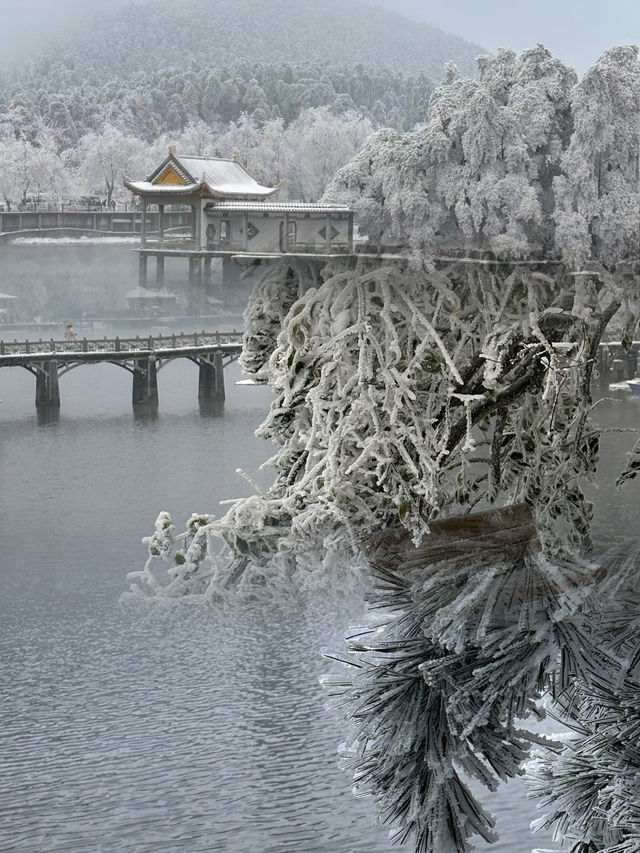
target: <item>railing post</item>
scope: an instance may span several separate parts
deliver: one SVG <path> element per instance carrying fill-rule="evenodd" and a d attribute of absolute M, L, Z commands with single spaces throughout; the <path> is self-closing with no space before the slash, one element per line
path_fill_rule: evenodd
<path fill-rule="evenodd" d="M 193 336 L 194 340 L 194 347 L 197 347 L 198 345 L 198 335 L 195 331 Z"/>
<path fill-rule="evenodd" d="M 118 336 L 116 336 L 115 340 L 115 344 L 114 348 L 116 352 L 119 352 L 120 350 L 120 340 Z"/>
<path fill-rule="evenodd" d="M 30 352 L 30 344 L 28 338 L 25 342 L 25 352 L 28 353 Z"/>
<path fill-rule="evenodd" d="M 82 350 L 83 352 L 87 352 L 88 350 L 88 344 L 87 339 L 88 338 L 84 337 L 82 346 Z"/>

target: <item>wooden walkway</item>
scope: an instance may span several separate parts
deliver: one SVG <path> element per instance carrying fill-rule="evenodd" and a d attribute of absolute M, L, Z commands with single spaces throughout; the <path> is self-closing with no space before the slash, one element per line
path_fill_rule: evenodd
<path fill-rule="evenodd" d="M 115 364 L 129 371 L 133 378 L 132 401 L 134 405 L 158 406 L 157 374 L 164 365 L 177 358 L 187 358 L 197 364 L 199 369 L 198 396 L 200 400 L 223 403 L 225 396 L 223 368 L 237 359 L 242 351 L 242 332 L 207 332 L 128 338 L 117 337 L 97 339 L 0 341 L 0 367 L 24 367 L 36 377 L 36 408 L 60 406 L 59 378 L 71 369 L 85 364 L 106 362 Z"/>

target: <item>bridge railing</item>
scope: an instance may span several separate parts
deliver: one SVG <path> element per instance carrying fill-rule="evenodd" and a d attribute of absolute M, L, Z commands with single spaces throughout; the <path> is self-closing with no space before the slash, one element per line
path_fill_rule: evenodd
<path fill-rule="evenodd" d="M 72 340 L 53 340 L 55 339 L 32 341 L 0 341 L 0 355 L 39 354 L 47 354 L 65 352 L 111 352 L 115 353 L 143 351 L 145 352 L 172 349 L 191 349 L 203 347 L 221 346 L 227 344 L 241 344 L 244 333 L 235 331 L 229 332 L 199 332 L 164 335 L 105 338 L 96 340 L 84 338 Z"/>

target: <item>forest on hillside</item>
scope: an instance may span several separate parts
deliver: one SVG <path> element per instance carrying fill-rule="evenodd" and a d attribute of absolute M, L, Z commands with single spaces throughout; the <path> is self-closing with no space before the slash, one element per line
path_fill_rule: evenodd
<path fill-rule="evenodd" d="M 90 28 L 84 19 L 48 44 L 36 55 L 27 58 L 5 78 L 9 91 L 25 90 L 65 91 L 86 83 L 96 88 L 115 81 L 132 82 L 141 73 L 148 75 L 170 67 L 180 74 L 192 61 L 201 66 L 223 67 L 236 63 L 240 57 L 245 63 L 288 62 L 294 64 L 319 59 L 335 67 L 361 63 L 377 69 L 389 68 L 402 73 L 423 73 L 439 82 L 447 62 L 454 61 L 464 74 L 475 74 L 475 58 L 483 49 L 429 26 L 356 0 L 326 0 L 320 5 L 311 0 L 270 0 L 269 4 L 253 0 L 239 0 L 232 4 L 216 0 L 158 0 L 103 11 Z"/>
<path fill-rule="evenodd" d="M 333 173 L 351 158 L 374 129 L 386 127 L 405 132 L 425 121 L 431 94 L 447 63 L 454 60 L 463 73 L 475 73 L 474 58 L 482 49 L 428 26 L 355 0 L 329 0 L 320 7 L 308 0 L 290 5 L 278 0 L 266 6 L 253 0 L 241 0 L 232 7 L 215 0 L 159 0 L 110 8 L 98 17 L 90 31 L 84 18 L 4 73 L 0 81 L 0 150 L 9 168 L 0 182 L 3 204 L 15 207 L 37 193 L 57 202 L 83 194 L 97 194 L 108 200 L 125 198 L 122 175 L 146 176 L 174 143 L 184 153 L 233 156 L 236 152 L 261 182 L 284 182 L 283 198 L 319 199 Z"/>
<path fill-rule="evenodd" d="M 92 20 L 81 17 L 37 51 L 26 52 L 17 63 L 5 66 L 0 77 L 0 125 L 33 143 L 44 127 L 53 132 L 61 149 L 75 144 L 83 134 L 110 124 L 150 142 L 164 132 L 180 132 L 191 120 L 226 123 L 247 115 L 259 123 L 278 118 L 290 123 L 307 107 L 329 106 L 339 114 L 354 109 L 377 124 L 406 130 L 424 119 L 430 92 L 443 76 L 446 63 L 455 62 L 463 74 L 476 74 L 475 59 L 483 50 L 461 39 L 356 0 L 329 0 L 320 7 L 308 0 L 291 4 L 278 0 L 265 4 L 242 0 L 230 6 L 217 0 L 159 0 L 111 7 Z"/>
<path fill-rule="evenodd" d="M 47 89 L 36 84 L 12 94 L 6 89 L 0 96 L 0 126 L 6 133 L 36 143 L 44 127 L 53 134 L 60 149 L 75 145 L 84 133 L 100 130 L 106 123 L 118 127 L 124 132 L 150 142 L 163 133 L 180 133 L 192 120 L 201 120 L 217 128 L 246 116 L 259 127 L 269 120 L 281 119 L 288 124 L 297 119 L 305 109 L 326 106 L 337 116 L 354 110 L 376 125 L 406 130 L 425 119 L 433 84 L 425 74 L 401 74 L 360 65 L 339 68 L 320 61 L 310 61 L 295 65 L 285 62 L 254 63 L 238 62 L 229 66 L 200 65 L 194 60 L 183 70 L 167 69 L 151 72 L 139 71 L 132 80 L 119 79 L 97 86 L 85 81 L 61 91 Z"/>

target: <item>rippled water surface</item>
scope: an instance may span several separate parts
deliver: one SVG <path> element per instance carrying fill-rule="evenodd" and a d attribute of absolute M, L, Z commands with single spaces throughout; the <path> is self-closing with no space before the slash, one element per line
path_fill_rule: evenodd
<path fill-rule="evenodd" d="M 34 379 L 25 371 L 0 369 L 1 575 L 0 630 L 0 851 L 30 852 L 207 853 L 387 853 L 392 849 L 385 829 L 375 824 L 371 802 L 353 798 L 349 780 L 337 766 L 336 749 L 344 733 L 334 713 L 326 710 L 318 678 L 327 668 L 318 651 L 327 647 L 339 648 L 350 621 L 359 621 L 361 603 L 343 601 L 340 590 L 329 588 L 303 605 L 294 594 L 267 607 L 255 605 L 144 618 L 118 607 L 127 572 L 141 567 L 145 556 L 139 539 L 150 531 L 159 509 L 169 509 L 179 524 L 193 511 L 216 511 L 218 500 L 248 493 L 249 486 L 234 473 L 239 465 L 253 474 L 271 449 L 251 435 L 269 406 L 267 390 L 231 384 L 238 371 L 227 372 L 228 401 L 222 417 L 202 417 L 197 406 L 197 372 L 190 362 L 176 362 L 160 372 L 160 406 L 158 418 L 135 419 L 130 406 L 130 375 L 109 364 L 78 369 L 61 378 L 62 409 L 58 422 L 38 424 L 33 405 Z M 498 814 L 502 840 L 493 849 L 518 853 L 532 848 L 527 827 L 536 812 L 518 781 L 483 799 Z M 599 499 L 610 514 L 599 521 L 601 530 L 637 528 L 637 490 L 618 498 L 607 485 Z M 640 406 L 629 400 L 602 411 L 614 423 L 636 423 Z M 616 436 L 606 458 L 621 461 L 633 438 Z M 537 846 L 553 846 L 543 837 L 536 838 Z"/>

